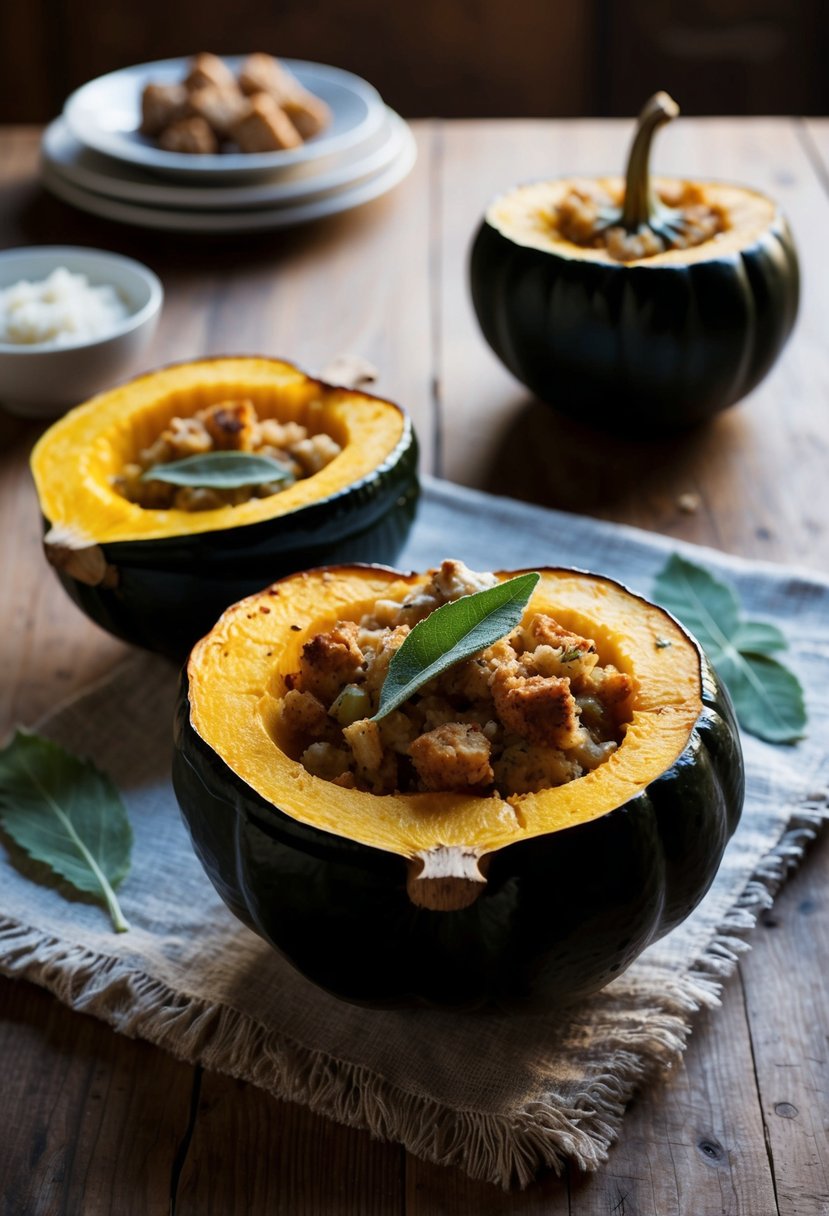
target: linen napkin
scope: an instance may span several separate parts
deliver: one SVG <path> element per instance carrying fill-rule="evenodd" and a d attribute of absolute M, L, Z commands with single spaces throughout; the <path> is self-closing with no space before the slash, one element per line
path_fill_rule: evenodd
<path fill-rule="evenodd" d="M 650 949 L 614 984 L 570 1010 L 549 1015 L 460 1014 L 429 1011 L 375 1012 L 343 1003 L 315 988 L 230 915 L 215 893 L 192 852 L 170 785 L 171 717 L 177 674 L 166 661 L 141 654 L 128 659 L 104 681 L 58 711 L 38 729 L 107 770 L 124 794 L 135 835 L 132 870 L 118 893 L 132 931 L 117 936 L 102 908 L 28 881 L 14 864 L 13 851 L 0 846 L 0 971 L 40 983 L 71 1007 L 98 1016 L 119 1032 L 149 1040 L 179 1057 L 231 1074 L 344 1123 L 401 1143 L 415 1154 L 505 1186 L 526 1184 L 544 1167 L 560 1168 L 568 1160 L 589 1171 L 604 1161 L 634 1090 L 682 1051 L 696 1009 L 715 1003 L 754 922 L 827 814 L 829 687 L 829 581 L 813 575 L 740 560 L 627 528 L 564 515 L 429 480 L 415 529 L 399 565 L 420 570 L 450 555 L 480 569 L 572 564 L 608 574 L 645 593 L 669 552 L 679 550 L 733 582 L 748 614 L 778 623 L 791 643 L 786 657 L 806 688 L 810 735 L 795 747 L 776 747 L 745 737 L 748 791 L 743 818 L 708 897 L 684 924 Z"/>

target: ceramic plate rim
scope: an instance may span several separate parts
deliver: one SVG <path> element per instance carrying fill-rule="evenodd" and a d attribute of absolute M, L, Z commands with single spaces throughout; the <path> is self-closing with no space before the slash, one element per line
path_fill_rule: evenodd
<path fill-rule="evenodd" d="M 99 156 L 103 155 L 76 140 L 62 116 L 53 120 L 43 134 L 41 149 L 43 164 L 69 184 L 92 194 L 136 204 L 183 210 L 253 209 L 282 205 L 336 190 L 358 182 L 390 164 L 399 152 L 405 137 L 406 122 L 395 112 L 386 107 L 386 129 L 382 142 L 370 152 L 361 157 L 359 152 L 335 162 L 333 167 L 323 172 L 282 182 L 280 178 L 222 186 L 218 184 L 202 186 L 158 180 L 149 175 L 147 182 L 132 182 L 116 175 L 121 162 L 105 156 L 105 161 L 112 163 L 113 172 L 107 175 L 105 164 L 100 169 L 74 165 L 52 154 L 49 145 L 65 138 L 74 141 L 80 151 Z"/>
<path fill-rule="evenodd" d="M 175 232 L 187 231 L 203 235 L 233 235 L 286 228 L 347 211 L 379 198 L 404 180 L 414 166 L 417 156 L 417 146 L 411 130 L 406 125 L 403 146 L 392 164 L 372 179 L 357 186 L 307 203 L 286 206 L 234 212 L 190 212 L 147 207 L 106 198 L 81 189 L 48 172 L 44 173 L 43 182 L 51 192 L 79 209 L 111 221 L 158 231 Z"/>

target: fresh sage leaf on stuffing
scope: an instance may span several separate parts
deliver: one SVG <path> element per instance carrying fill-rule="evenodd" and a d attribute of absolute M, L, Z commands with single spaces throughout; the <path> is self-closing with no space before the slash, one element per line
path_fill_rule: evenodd
<path fill-rule="evenodd" d="M 111 780 L 93 765 L 43 737 L 18 731 L 7 747 L 0 752 L 0 823 L 11 839 L 33 859 L 44 864 L 79 891 L 93 896 L 108 909 L 114 928 L 121 933 L 129 928 L 114 891 L 129 871 L 132 831 L 121 797 Z"/>
<path fill-rule="evenodd" d="M 431 680 L 456 664 L 478 653 L 509 633 L 519 622 L 540 577 L 539 573 L 529 572 L 440 606 L 415 625 L 393 656 L 381 692 L 379 707 L 373 720 L 380 720 L 410 697 Z"/>
<path fill-rule="evenodd" d="M 773 656 L 787 647 L 786 636 L 772 623 L 743 618 L 738 598 L 733 588 L 717 579 L 707 570 L 674 554 L 656 577 L 653 590 L 656 600 L 669 610 L 697 637 L 731 696 L 740 725 L 747 732 L 771 743 L 793 743 L 804 734 L 807 719 L 802 688 L 796 676 Z"/>
<path fill-rule="evenodd" d="M 215 451 L 153 466 L 142 474 L 141 481 L 154 480 L 176 485 L 203 488 L 232 489 L 272 482 L 293 482 L 295 478 L 291 470 L 285 465 L 270 457 L 247 452 L 227 451 Z"/>

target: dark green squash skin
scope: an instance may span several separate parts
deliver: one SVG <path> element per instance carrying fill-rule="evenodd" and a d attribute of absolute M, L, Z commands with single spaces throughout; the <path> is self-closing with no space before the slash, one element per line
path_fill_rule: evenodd
<path fill-rule="evenodd" d="M 799 265 L 793 239 L 784 218 L 780 217 L 747 249 L 707 261 L 662 266 L 603 264 L 518 245 L 485 220 L 479 229 L 471 251 L 469 272 L 473 305 L 485 339 L 507 368 L 537 396 L 567 414 L 616 432 L 665 433 L 691 426 L 734 404 L 754 388 L 774 364 L 793 328 L 799 303 Z"/>
<path fill-rule="evenodd" d="M 116 637 L 182 661 L 194 643 L 210 629 L 227 606 L 286 575 L 306 568 L 350 561 L 393 562 L 405 542 L 413 522 L 419 496 L 417 440 L 407 415 L 403 434 L 392 454 L 366 477 L 332 496 L 280 517 L 214 532 L 101 545 L 105 560 L 119 572 L 116 587 L 90 586 L 61 571 L 56 571 L 66 591 L 87 616 Z"/>
<path fill-rule="evenodd" d="M 493 853 L 485 891 L 470 908 L 445 913 L 413 907 L 406 893 L 405 859 L 297 822 L 259 796 L 229 768 L 192 728 L 185 672 L 176 713 L 173 777 L 175 791 L 197 855 L 226 905 L 312 981 L 347 1001 L 382 1007 L 425 1005 L 470 1009 L 490 1004 L 540 1010 L 580 998 L 617 977 L 648 945 L 684 920 L 709 888 L 742 811 L 744 774 L 738 731 L 728 696 L 700 651 L 703 709 L 680 758 L 637 797 L 598 819 L 570 829 L 518 842 Z"/>

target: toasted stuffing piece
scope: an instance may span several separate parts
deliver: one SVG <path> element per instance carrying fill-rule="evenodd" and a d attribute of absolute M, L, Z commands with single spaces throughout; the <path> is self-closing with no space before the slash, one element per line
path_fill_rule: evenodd
<path fill-rule="evenodd" d="M 149 83 L 143 90 L 141 132 L 157 140 L 160 147 L 173 151 L 197 154 L 239 150 L 250 153 L 275 151 L 294 147 L 320 133 L 331 121 L 331 111 L 322 99 L 310 93 L 272 56 L 262 53 L 251 54 L 243 63 L 237 79 L 224 61 L 216 55 L 204 52 L 191 59 L 187 75 L 180 84 Z"/>
<path fill-rule="evenodd" d="M 409 754 L 420 778 L 427 790 L 466 791 L 485 788 L 493 782 L 494 774 L 490 761 L 491 749 L 490 742 L 478 726 L 459 722 L 450 722 L 422 734 L 411 743 Z"/>
<path fill-rule="evenodd" d="M 218 142 L 212 129 L 206 120 L 198 115 L 182 118 L 165 128 L 158 137 L 158 143 L 165 150 L 174 152 L 196 154 L 215 154 L 218 150 Z"/>
<path fill-rule="evenodd" d="M 303 688 L 312 692 L 326 705 L 331 705 L 344 685 L 351 683 L 361 670 L 363 663 L 363 654 L 357 642 L 358 625 L 351 621 L 339 622 L 329 633 L 315 635 L 303 648 L 300 663 L 300 677 Z"/>
<path fill-rule="evenodd" d="M 518 735 L 533 743 L 564 748 L 572 747 L 576 740 L 579 723 L 577 706 L 566 678 L 520 675 L 506 668 L 500 668 L 495 674 L 492 683 L 493 699 L 496 711 L 507 732 Z"/>
<path fill-rule="evenodd" d="M 297 147 L 302 143 L 301 136 L 286 114 L 269 94 L 257 93 L 250 98 L 246 107 L 230 128 L 230 133 L 243 152 L 253 153 L 266 152 Z"/>
<path fill-rule="evenodd" d="M 671 229 L 670 238 L 645 226 L 634 232 L 629 232 L 617 222 L 620 199 L 595 182 L 577 181 L 555 208 L 552 220 L 562 237 L 578 245 L 594 248 L 605 248 L 610 257 L 618 261 L 631 261 L 649 257 L 668 250 L 690 248 L 713 238 L 725 229 L 726 223 L 722 210 L 707 203 L 704 192 L 698 183 L 675 183 L 660 186 L 657 192 L 660 202 L 677 212 L 677 222 Z"/>
<path fill-rule="evenodd" d="M 142 133 L 148 136 L 157 136 L 165 129 L 187 115 L 188 111 L 188 91 L 183 85 L 175 84 L 166 85 L 149 83 L 142 92 L 142 119 L 140 129 Z"/>
<path fill-rule="evenodd" d="M 245 111 L 247 107 L 246 99 L 233 81 L 230 87 L 208 84 L 192 90 L 187 97 L 188 112 L 204 119 L 220 140 L 229 138 L 232 127 Z"/>
<path fill-rule="evenodd" d="M 325 432 L 310 436 L 306 427 L 294 421 L 283 423 L 275 419 L 259 420 L 253 402 L 248 399 L 222 401 L 206 407 L 190 417 L 174 417 L 152 443 L 140 451 L 136 459 L 127 463 L 113 481 L 114 488 L 130 501 L 142 507 L 155 509 L 208 510 L 227 505 L 238 505 L 255 497 L 266 497 L 284 490 L 293 480 L 319 472 L 341 452 L 341 446 Z M 226 490 L 194 486 L 175 487 L 159 480 L 143 480 L 143 474 L 153 466 L 208 453 L 213 451 L 237 451 L 252 452 L 270 457 L 284 468 L 289 478 Z"/>
<path fill-rule="evenodd" d="M 304 91 L 297 81 L 281 64 L 278 59 L 268 54 L 259 52 L 249 55 L 244 61 L 239 73 L 239 86 L 244 94 L 253 95 L 259 93 L 267 93 L 280 103 L 287 98 L 304 95 Z"/>
<path fill-rule="evenodd" d="M 397 709 L 374 722 L 389 664 L 415 623 L 440 605 L 495 584 L 495 575 L 471 572 L 461 561 L 444 561 L 426 583 L 410 590 L 402 599 L 380 598 L 359 621 L 342 620 L 309 640 L 302 649 L 299 671 L 287 676 L 282 718 L 297 741 L 296 753 L 315 776 L 333 771 L 336 784 L 380 794 L 440 790 L 505 796 L 530 793 L 576 779 L 609 759 L 623 737 L 630 698 L 636 690 L 634 677 L 602 662 L 595 642 L 565 628 L 549 614 L 534 613 L 503 639 L 431 680 Z"/>
<path fill-rule="evenodd" d="M 257 418 L 253 403 L 249 400 L 220 403 L 204 415 L 204 425 L 215 450 L 228 450 L 249 451 L 253 448 Z"/>
<path fill-rule="evenodd" d="M 327 127 L 331 120 L 331 112 L 325 101 L 303 90 L 299 95 L 282 96 L 279 104 L 304 141 L 311 139 Z"/>
<path fill-rule="evenodd" d="M 220 89 L 237 89 L 237 85 L 233 73 L 219 57 L 209 52 L 203 52 L 194 56 L 190 63 L 190 69 L 184 83 L 187 90 L 194 90 L 209 86 L 214 86 Z"/>
<path fill-rule="evenodd" d="M 280 714 L 282 722 L 289 731 L 297 736 L 310 735 L 318 739 L 325 738 L 327 733 L 333 732 L 334 725 L 321 701 L 309 691 L 290 689 L 280 703 Z"/>
<path fill-rule="evenodd" d="M 494 775 L 499 788 L 507 789 L 514 794 L 538 792 L 543 789 L 565 784 L 581 775 L 583 771 L 578 761 L 561 749 L 547 746 L 537 746 L 522 740 L 505 748 L 501 755 L 494 765 Z"/>

